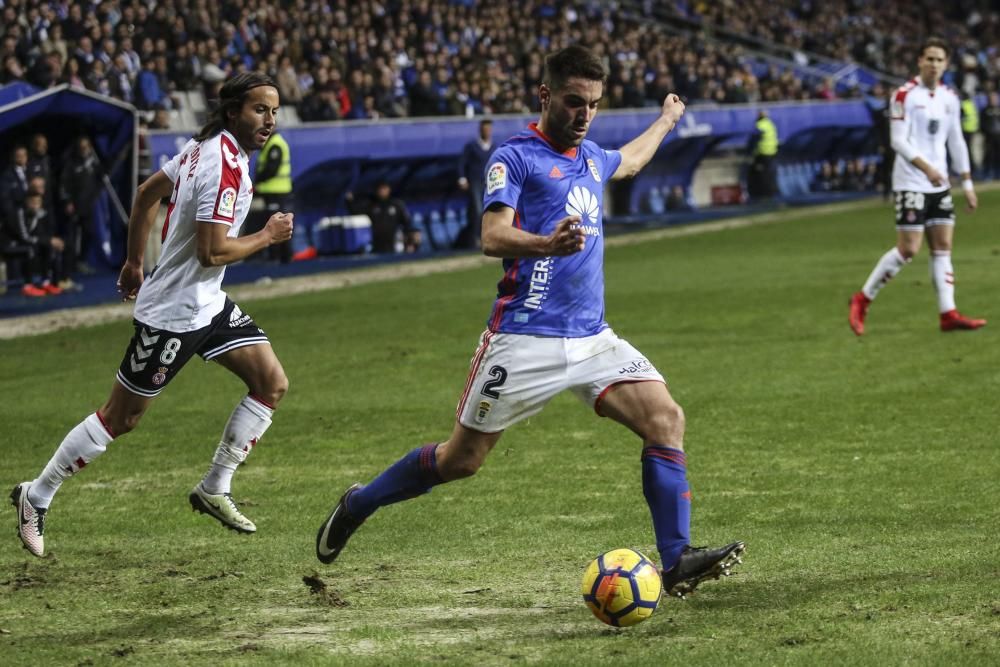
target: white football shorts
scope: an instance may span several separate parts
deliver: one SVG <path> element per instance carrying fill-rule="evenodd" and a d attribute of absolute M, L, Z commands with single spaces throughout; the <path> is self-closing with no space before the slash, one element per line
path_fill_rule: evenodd
<path fill-rule="evenodd" d="M 580 338 L 560 338 L 484 331 L 472 360 L 466 385 L 457 407 L 456 416 L 461 424 L 473 430 L 488 433 L 499 432 L 520 421 L 539 413 L 551 398 L 567 388 L 598 413 L 601 399 L 611 386 L 624 382 L 653 381 L 665 382 L 663 377 L 643 354 L 608 328 L 596 335 Z"/>

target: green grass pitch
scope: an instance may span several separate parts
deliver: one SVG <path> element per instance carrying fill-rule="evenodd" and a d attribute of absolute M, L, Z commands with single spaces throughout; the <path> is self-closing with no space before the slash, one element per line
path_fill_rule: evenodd
<path fill-rule="evenodd" d="M 0 660 L 1 664 L 284 664 L 407 665 L 426 662 L 472 665 L 837 664 L 995 664 L 1000 651 L 1000 449 L 997 406 L 1000 395 L 1000 192 L 987 192 L 976 215 L 960 213 L 954 252 L 960 309 L 992 320 L 983 331 L 941 334 L 924 251 L 872 304 L 866 337 L 857 340 L 846 325 L 847 301 L 894 238 L 890 205 L 877 202 L 837 213 L 797 210 L 772 224 L 608 248 L 606 276 L 609 323 L 657 364 L 686 411 L 695 544 L 747 541 L 746 562 L 732 579 L 706 583 L 689 601 L 665 600 L 649 621 L 622 632 L 596 622 L 579 597 L 581 570 L 599 552 L 626 545 L 656 557 L 650 521 L 641 493 L 638 439 L 565 395 L 505 435 L 478 476 L 379 512 L 359 531 L 337 563 L 322 567 L 313 554 L 316 528 L 347 484 L 370 477 L 416 445 L 445 437 L 501 272 L 496 266 L 281 299 L 240 303 L 268 332 L 292 382 L 267 436 L 235 478 L 234 495 L 260 529 L 256 536 L 237 536 L 189 509 L 185 495 L 203 472 L 242 386 L 221 368 L 194 361 L 156 402 L 137 431 L 110 445 L 108 453 L 66 484 L 55 499 L 45 533 L 50 557 L 35 560 L 19 547 L 10 506 L 0 527 Z M 127 322 L 0 343 L 2 492 L 38 472 L 65 433 L 104 400 L 131 330 Z"/>

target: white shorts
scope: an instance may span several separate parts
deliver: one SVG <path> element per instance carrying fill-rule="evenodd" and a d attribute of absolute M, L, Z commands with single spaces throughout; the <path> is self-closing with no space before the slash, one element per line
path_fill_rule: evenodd
<path fill-rule="evenodd" d="M 570 390 L 582 401 L 593 407 L 598 414 L 600 401 L 611 386 L 624 382 L 654 381 L 665 382 L 661 374 L 636 348 L 618 336 L 609 328 L 596 335 L 582 338 L 560 338 L 504 333 L 484 332 L 472 361 L 467 382 L 456 411 L 457 418 L 462 425 L 477 431 L 491 433 L 502 431 L 519 421 L 537 414 L 557 394 L 566 389 Z"/>

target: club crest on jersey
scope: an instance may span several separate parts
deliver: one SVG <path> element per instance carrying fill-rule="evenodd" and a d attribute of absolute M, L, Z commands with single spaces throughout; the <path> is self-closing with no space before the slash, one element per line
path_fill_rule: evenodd
<path fill-rule="evenodd" d="M 596 225 L 597 221 L 599 204 L 597 196 L 592 193 L 589 189 L 581 186 L 575 186 L 570 193 L 565 208 L 566 212 L 570 215 L 579 215 L 583 224 L 588 222 L 592 225 Z"/>
<path fill-rule="evenodd" d="M 497 190 L 505 188 L 507 184 L 507 179 L 506 166 L 502 163 L 497 162 L 491 165 L 487 173 L 486 185 L 487 195 L 492 194 Z"/>
<path fill-rule="evenodd" d="M 940 126 L 940 122 L 939 119 L 931 119 L 928 123 L 928 133 L 932 135 L 936 134 Z"/>
<path fill-rule="evenodd" d="M 234 217 L 236 200 L 236 190 L 230 187 L 223 190 L 220 195 L 218 205 L 216 211 L 219 216 L 230 218 Z"/>
<path fill-rule="evenodd" d="M 602 179 L 595 163 L 592 159 L 587 159 L 586 161 L 590 171 L 592 175 L 596 182 L 600 183 Z"/>

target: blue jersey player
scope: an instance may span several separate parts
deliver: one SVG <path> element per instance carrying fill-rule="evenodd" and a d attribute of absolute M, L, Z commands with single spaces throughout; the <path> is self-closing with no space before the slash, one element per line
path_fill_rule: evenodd
<path fill-rule="evenodd" d="M 603 94 L 606 71 L 601 60 L 584 47 L 573 45 L 547 57 L 540 93 L 541 118 L 498 148 L 486 166 L 482 245 L 485 254 L 504 259 L 504 273 L 485 333 L 481 336 L 459 404 L 454 429 L 446 441 L 416 448 L 366 485 L 348 488 L 317 534 L 317 557 L 326 564 L 335 560 L 354 531 L 380 507 L 427 493 L 433 486 L 474 475 L 508 426 L 535 414 L 557 393 L 568 389 L 599 414 L 619 422 L 641 437 L 643 485 L 662 561 L 664 589 L 681 598 L 704 579 L 728 573 L 745 549 L 742 541 L 713 549 L 689 547 L 690 501 L 683 447 L 684 413 L 671 396 L 661 374 L 637 349 L 616 335 L 604 320 L 603 241 L 602 208 L 606 182 L 634 176 L 646 164 L 685 111 L 677 95 L 667 95 L 659 117 L 643 133 L 617 151 L 605 150 L 585 138 Z"/>

